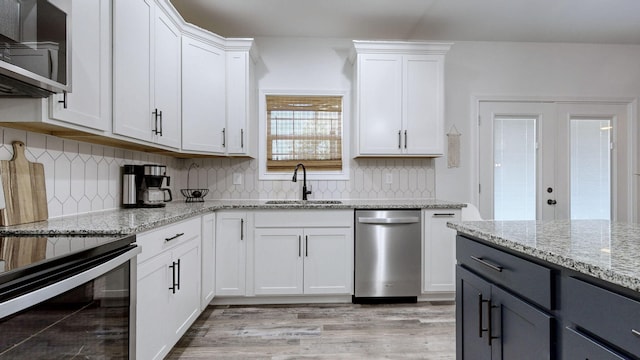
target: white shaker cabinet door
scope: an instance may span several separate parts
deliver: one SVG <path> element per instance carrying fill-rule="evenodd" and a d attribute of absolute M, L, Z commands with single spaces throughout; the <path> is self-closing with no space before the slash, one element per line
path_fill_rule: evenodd
<path fill-rule="evenodd" d="M 164 12 L 157 8 L 154 20 L 153 65 L 153 96 L 154 104 L 152 110 L 152 126 L 155 142 L 164 145 L 179 149 L 181 144 L 181 65 L 181 35 L 179 29 Z"/>
<path fill-rule="evenodd" d="M 402 56 L 382 54 L 367 54 L 360 56 L 358 60 L 357 81 L 358 140 L 359 154 L 366 155 L 393 154 L 400 154 L 402 137 Z"/>
<path fill-rule="evenodd" d="M 437 209 L 437 210 L 424 210 L 424 240 L 423 267 L 424 271 L 423 276 L 423 292 L 427 293 L 438 292 L 455 292 L 455 273 L 456 255 L 455 251 L 456 235 L 456 231 L 447 227 L 446 223 L 450 221 L 460 221 L 460 209 Z"/>
<path fill-rule="evenodd" d="M 353 236 L 350 228 L 305 228 L 304 233 L 304 294 L 352 294 L 353 285 Z"/>
<path fill-rule="evenodd" d="M 247 229 L 247 215 L 243 212 L 218 212 L 216 216 L 216 251 L 215 272 L 216 296 L 244 296 L 246 292 L 246 251 L 248 238 Z"/>
<path fill-rule="evenodd" d="M 114 26 L 113 31 L 113 112 L 114 119 L 113 128 L 114 133 L 146 141 L 152 141 L 152 117 L 151 110 L 153 102 L 151 89 L 152 73 L 151 65 L 153 20 L 155 15 L 155 6 L 152 0 L 114 0 L 113 7 Z"/>
<path fill-rule="evenodd" d="M 172 264 L 174 267 L 170 273 L 170 287 L 175 287 L 175 291 L 171 289 L 172 298 L 170 314 L 174 320 L 172 328 L 174 332 L 173 337 L 176 341 L 184 334 L 200 314 L 200 284 L 201 280 L 200 265 L 201 260 L 200 247 L 200 237 L 198 236 L 180 245 L 173 250 Z"/>
<path fill-rule="evenodd" d="M 171 253 L 167 252 L 146 261 L 138 266 L 137 289 L 136 326 L 136 359 L 163 359 L 173 345 L 171 341 L 171 327 L 167 326 L 171 319 L 170 304 L 171 293 L 168 289 L 171 281 L 169 265 L 171 264 Z"/>
<path fill-rule="evenodd" d="M 444 55 L 405 55 L 404 60 L 404 89 L 403 116 L 402 151 L 409 155 L 429 155 L 438 156 L 444 154 L 444 127 L 443 116 L 444 96 L 443 91 Z"/>
<path fill-rule="evenodd" d="M 201 265 L 201 311 L 204 311 L 208 304 L 213 300 L 215 292 L 215 218 L 215 213 L 212 213 L 202 216 L 201 256 L 202 260 Z"/>
<path fill-rule="evenodd" d="M 302 229 L 294 228 L 271 228 L 267 229 L 256 229 L 254 233 L 254 290 L 256 295 L 272 295 L 279 294 L 290 295 L 303 293 L 303 240 Z"/>
<path fill-rule="evenodd" d="M 182 144 L 183 150 L 198 151 L 216 154 L 225 154 L 224 142 L 226 117 L 225 76 L 225 51 L 209 44 L 184 36 L 182 46 L 182 80 L 183 88 L 182 119 L 183 123 L 182 136 Z"/>

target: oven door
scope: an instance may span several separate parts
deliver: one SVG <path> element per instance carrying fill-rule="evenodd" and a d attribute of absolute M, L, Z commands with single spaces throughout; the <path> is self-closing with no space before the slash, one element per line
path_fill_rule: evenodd
<path fill-rule="evenodd" d="M 0 303 L 0 359 L 56 359 L 71 358 L 94 359 L 127 359 L 135 357 L 135 302 L 136 256 L 141 249 L 132 245 L 124 249 L 106 254 L 97 259 L 73 265 L 73 269 L 60 269 L 55 272 L 63 278 L 49 279 L 49 285 L 30 290 Z M 45 277 L 52 277 L 56 275 L 48 274 L 39 274 L 38 279 L 32 279 L 28 282 L 32 284 Z"/>

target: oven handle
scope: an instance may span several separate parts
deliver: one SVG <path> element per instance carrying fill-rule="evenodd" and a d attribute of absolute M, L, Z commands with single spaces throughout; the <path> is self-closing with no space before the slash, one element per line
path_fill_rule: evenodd
<path fill-rule="evenodd" d="M 140 247 L 136 247 L 104 263 L 100 264 L 85 271 L 45 287 L 38 289 L 26 294 L 8 300 L 0 304 L 0 319 L 13 314 L 61 294 L 85 283 L 101 276 L 129 261 L 142 251 Z"/>

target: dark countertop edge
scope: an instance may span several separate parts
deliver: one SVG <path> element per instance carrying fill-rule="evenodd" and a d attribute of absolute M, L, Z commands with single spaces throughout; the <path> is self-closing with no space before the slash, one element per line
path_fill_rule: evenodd
<path fill-rule="evenodd" d="M 111 216 L 118 217 L 126 212 L 161 211 L 172 208 L 146 209 L 142 208 L 126 209 L 122 208 L 56 218 L 40 222 L 10 226 L 6 227 L 0 226 L 0 237 L 15 236 L 115 236 L 141 233 L 194 217 L 221 210 L 292 210 L 296 209 L 315 210 L 364 209 L 416 209 L 462 209 L 466 204 L 433 199 L 416 200 L 407 199 L 405 204 L 402 200 L 343 200 L 344 204 L 265 204 L 266 200 L 216 200 L 190 204 L 176 201 L 172 207 L 180 206 L 182 210 L 172 210 L 165 216 L 160 213 L 154 219 L 142 222 L 138 225 L 132 225 L 114 224 L 113 228 L 91 229 L 81 229 L 77 226 L 67 225 L 49 226 L 49 222 L 56 223 L 68 222 L 70 224 L 103 214 L 107 217 Z"/>
<path fill-rule="evenodd" d="M 555 253 L 538 249 L 512 240 L 507 239 L 497 235 L 475 230 L 466 229 L 462 223 L 448 222 L 446 226 L 459 232 L 482 240 L 503 248 L 550 263 L 557 266 L 578 272 L 578 273 L 589 276 L 638 292 L 640 292 L 640 278 L 622 273 L 613 271 L 609 269 L 604 269 L 596 264 L 587 263 Z"/>

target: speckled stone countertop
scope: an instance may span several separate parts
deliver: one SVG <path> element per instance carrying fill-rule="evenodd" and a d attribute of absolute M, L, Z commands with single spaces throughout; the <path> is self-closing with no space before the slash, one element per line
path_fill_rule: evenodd
<path fill-rule="evenodd" d="M 603 220 L 541 221 L 480 221 L 456 223 L 448 223 L 447 226 L 458 231 L 514 251 L 529 255 L 554 264 L 636 291 L 640 291 L 640 224 L 617 223 Z"/>
<path fill-rule="evenodd" d="M 50 219 L 46 221 L 5 227 L 0 227 L 0 236 L 41 235 L 47 236 L 68 235 L 115 235 L 139 233 L 195 216 L 222 209 L 238 209 L 255 210 L 266 209 L 352 209 L 361 208 L 408 209 L 412 208 L 429 209 L 442 209 L 463 208 L 464 204 L 434 199 L 394 199 L 388 200 L 381 199 L 377 200 L 340 200 L 341 204 L 308 202 L 269 204 L 267 200 L 215 200 L 198 203 L 187 203 L 180 201 L 169 202 L 166 207 L 158 208 L 119 209 Z"/>

